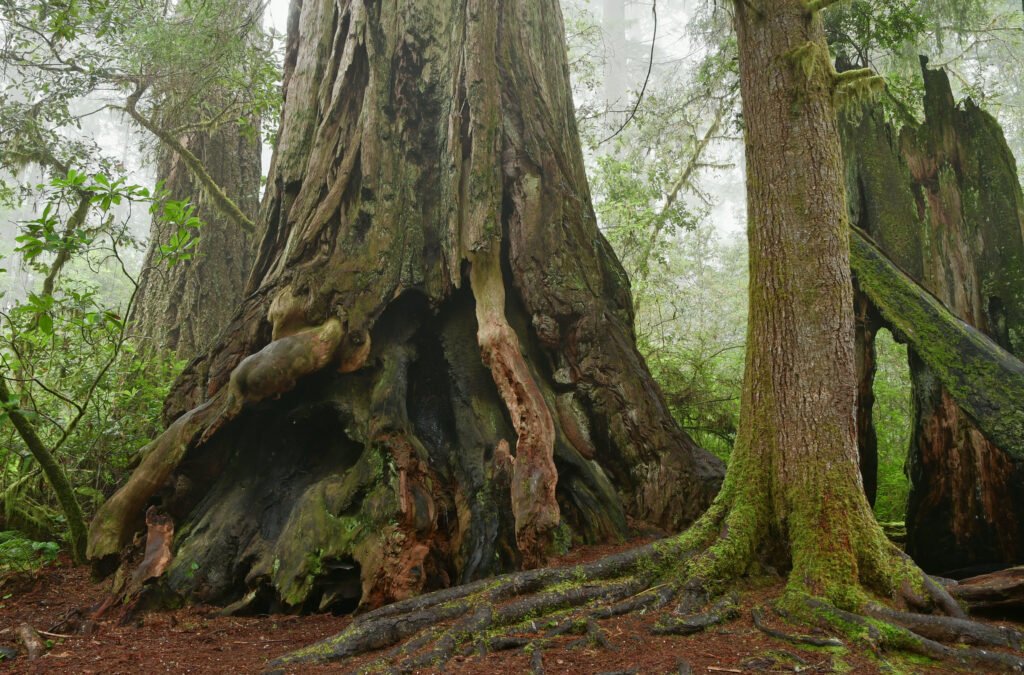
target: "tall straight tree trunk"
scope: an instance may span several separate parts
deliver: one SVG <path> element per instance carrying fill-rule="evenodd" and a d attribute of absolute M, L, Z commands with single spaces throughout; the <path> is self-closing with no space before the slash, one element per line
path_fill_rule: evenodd
<path fill-rule="evenodd" d="M 719 487 L 723 466 L 678 429 L 635 346 L 628 280 L 595 223 L 572 111 L 561 14 L 556 0 L 447 3 L 305 0 L 292 4 L 286 58 L 284 112 L 262 216 L 266 228 L 244 303 L 217 345 L 183 373 L 166 405 L 169 426 L 128 482 L 103 508 L 91 526 L 90 556 L 110 557 L 130 540 L 148 503 L 161 503 L 181 524 L 176 556 L 165 578 L 171 590 L 205 599 L 309 609 L 376 604 L 539 561 L 569 541 L 602 541 L 626 536 L 628 516 L 677 530 L 701 514 Z"/>
<path fill-rule="evenodd" d="M 1013 158 L 996 121 L 968 100 L 961 108 L 955 104 L 946 73 L 925 69 L 927 122 L 906 127 L 898 135 L 874 114 L 867 114 L 845 130 L 849 188 L 854 219 L 899 266 L 961 319 L 981 331 L 1018 358 L 1024 353 L 1024 206 Z M 948 390 L 921 351 L 943 349 L 942 345 L 917 343 L 909 349 L 914 408 L 908 463 L 911 485 L 907 517 L 907 550 L 927 570 L 944 573 L 979 565 L 1018 562 L 1024 557 L 1024 466 L 1013 455 L 1016 448 L 999 448 Z M 874 431 L 863 424 L 860 430 L 862 453 L 869 455 Z M 859 418 L 870 419 L 871 401 L 862 395 Z M 872 340 L 863 340 L 861 353 L 866 357 L 873 348 Z M 978 391 L 979 400 L 995 392 Z M 871 373 L 864 371 L 861 382 L 869 381 Z M 1024 426 L 1014 436 L 1024 440 Z M 862 328 L 871 333 L 870 319 Z M 1001 413 L 1011 419 L 1011 409 Z"/>
<path fill-rule="evenodd" d="M 173 152 L 161 146 L 158 150 L 157 176 L 173 199 L 191 200 L 196 207 L 196 215 L 205 223 L 200 232 L 191 233 L 200 238 L 193 257 L 170 267 L 160 262 L 160 246 L 166 245 L 177 229 L 158 215 L 152 222 L 137 302 L 130 318 L 135 336 L 155 346 L 173 351 L 181 358 L 190 359 L 210 347 L 221 329 L 230 321 L 244 295 L 245 283 L 253 261 L 253 237 L 227 216 L 210 200 L 179 157 Z M 201 131 L 188 134 L 181 143 L 202 161 L 213 178 L 245 214 L 255 215 L 259 202 L 261 145 L 258 133 L 243 132 L 237 123 L 221 125 L 212 133 Z"/>
<path fill-rule="evenodd" d="M 832 67 L 819 12 L 802 0 L 781 0 L 771 3 L 736 3 L 735 8 L 746 146 L 750 283 L 747 347 L 738 435 L 723 487 L 709 511 L 677 541 L 682 555 L 686 593 L 719 591 L 763 564 L 789 573 L 783 604 L 799 612 L 824 604 L 850 611 L 865 611 L 871 592 L 888 597 L 908 597 L 926 605 L 923 574 L 883 535 L 866 498 L 860 474 L 855 415 L 857 368 L 854 346 L 854 309 L 850 268 L 850 238 L 837 114 L 837 89 L 871 73 L 837 74 Z"/>
<path fill-rule="evenodd" d="M 667 550 L 678 551 L 679 583 L 685 606 L 723 589 L 764 564 L 789 573 L 784 605 L 804 611 L 815 602 L 854 611 L 864 611 L 872 591 L 888 597 L 909 597 L 925 605 L 923 573 L 886 539 L 866 499 L 859 469 L 855 413 L 857 373 L 854 346 L 854 311 L 850 266 L 850 240 L 836 102 L 837 89 L 870 74 L 838 75 L 832 68 L 819 13 L 803 0 L 781 0 L 771 3 L 736 3 L 735 9 L 746 146 L 750 283 L 747 347 L 738 435 L 722 489 L 707 512 Z"/>
<path fill-rule="evenodd" d="M 162 181 L 172 200 L 191 200 L 205 226 L 191 235 L 200 237 L 192 258 L 169 267 L 161 261 L 160 249 L 176 232 L 176 228 L 158 213 L 152 220 L 137 300 L 130 317 L 134 334 L 146 343 L 175 352 L 180 358 L 191 359 L 211 347 L 219 333 L 233 317 L 244 296 L 245 286 L 254 258 L 254 247 L 260 232 L 247 232 L 237 221 L 237 216 L 226 212 L 218 195 L 211 195 L 189 167 L 187 161 L 164 142 L 157 147 L 157 182 Z M 249 113 L 245 119 L 228 119 L 212 128 L 190 130 L 173 139 L 202 163 L 210 178 L 247 219 L 253 219 L 259 209 L 262 147 L 259 118 Z M 215 90 L 194 105 L 203 108 L 188 111 L 194 119 L 181 120 L 182 112 L 175 109 L 172 119 L 163 119 L 164 126 L 172 127 L 195 121 L 203 115 L 217 114 L 247 93 L 223 89 Z M 235 8 L 240 16 L 249 17 L 248 31 L 257 31 L 263 11 L 251 0 L 237 0 Z M 151 93 L 159 99 L 189 99 L 189 92 L 162 91 L 158 88 Z M 256 39 L 250 32 L 244 39 Z"/>
<path fill-rule="evenodd" d="M 892 578 L 883 572 L 892 554 L 879 542 L 882 536 L 865 498 L 859 472 L 854 412 L 855 396 L 854 317 L 849 265 L 849 233 L 834 93 L 837 83 L 825 42 L 820 17 L 801 0 L 781 0 L 773 3 L 735 4 L 746 142 L 750 264 L 750 308 L 746 363 L 737 442 L 719 502 L 731 508 L 725 520 L 728 533 L 718 545 L 729 552 L 741 572 L 758 549 L 769 548 L 790 568 L 790 590 L 848 605 L 857 598 L 860 583 L 888 585 Z"/>

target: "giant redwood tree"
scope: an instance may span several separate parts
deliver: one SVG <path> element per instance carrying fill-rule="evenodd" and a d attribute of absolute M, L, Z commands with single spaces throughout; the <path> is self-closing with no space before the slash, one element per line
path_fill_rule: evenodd
<path fill-rule="evenodd" d="M 571 103 L 562 22 L 557 2 L 447 3 L 306 0 L 292 4 L 286 57 L 283 117 L 261 217 L 266 228 L 245 298 L 219 344 L 189 365 L 167 401 L 168 430 L 144 451 L 134 476 L 101 508 L 92 525 L 88 552 L 93 559 L 111 558 L 130 542 L 150 505 L 164 510 L 179 531 L 164 586 L 184 596 L 235 604 L 235 609 L 372 606 L 522 566 L 535 566 L 566 541 L 610 541 L 626 536 L 630 517 L 679 531 L 699 516 L 719 489 L 723 465 L 692 442 L 674 423 L 635 346 L 628 281 L 594 220 Z"/>

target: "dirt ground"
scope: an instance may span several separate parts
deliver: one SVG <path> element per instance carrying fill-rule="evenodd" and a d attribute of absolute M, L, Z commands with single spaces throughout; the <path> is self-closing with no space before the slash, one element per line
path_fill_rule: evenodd
<path fill-rule="evenodd" d="M 106 597 L 108 585 L 91 581 L 88 569 L 71 567 L 66 560 L 32 575 L 0 580 L 0 649 L 18 655 L 0 660 L 0 672 L 33 673 L 260 673 L 268 660 L 341 631 L 350 621 L 350 617 L 277 615 L 253 617 L 221 617 L 214 606 L 194 606 L 173 611 L 146 613 L 126 625 L 118 625 L 116 611 L 94 624 L 82 620 Z M 543 652 L 543 669 L 546 674 L 643 673 L 707 673 L 891 673 L 958 672 L 948 664 L 931 664 L 896 654 L 873 655 L 866 647 L 820 649 L 796 646 L 767 636 L 752 625 L 750 608 L 768 604 L 781 588 L 774 584 L 744 591 L 741 618 L 693 637 L 655 636 L 648 632 L 657 614 L 628 616 L 603 622 L 610 649 L 570 635 Z M 532 656 L 521 650 L 453 658 L 445 671 L 480 675 L 529 673 Z M 40 631 L 51 644 L 45 655 L 29 662 L 17 631 L 25 623 Z M 556 564 L 578 564 L 621 549 L 625 546 L 578 548 Z M 368 661 L 364 659 L 321 666 L 290 669 L 286 672 L 350 672 Z M 85 634 L 68 629 L 74 624 L 84 624 Z"/>

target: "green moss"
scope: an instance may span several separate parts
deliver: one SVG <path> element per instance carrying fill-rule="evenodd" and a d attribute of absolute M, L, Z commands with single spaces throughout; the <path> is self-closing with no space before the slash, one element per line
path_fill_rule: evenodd
<path fill-rule="evenodd" d="M 787 59 L 797 72 L 801 73 L 806 79 L 810 80 L 820 73 L 828 75 L 832 72 L 831 60 L 827 48 L 815 41 L 810 41 L 792 50 L 785 55 Z"/>
<path fill-rule="evenodd" d="M 838 655 L 833 657 L 831 667 L 831 671 L 834 673 L 848 673 L 853 671 L 854 667 L 843 659 L 841 656 Z"/>
<path fill-rule="evenodd" d="M 1024 365 L 986 336 L 956 318 L 940 303 L 895 267 L 861 235 L 855 232 L 851 245 L 851 263 L 856 273 L 859 287 L 866 293 L 888 321 L 907 338 L 916 353 L 935 373 L 952 396 L 991 441 L 1017 458 L 1024 458 Z"/>
<path fill-rule="evenodd" d="M 572 547 L 574 534 L 570 526 L 563 520 L 562 520 L 553 532 L 552 541 L 553 554 L 557 556 L 566 554 Z"/>
<path fill-rule="evenodd" d="M 326 559 L 355 558 L 356 545 L 367 535 L 377 529 L 373 520 L 362 514 L 367 513 L 365 508 L 354 515 L 333 515 L 327 495 L 339 500 L 340 486 L 334 481 L 329 480 L 313 486 L 298 500 L 287 523 L 277 541 L 274 551 L 274 562 L 271 568 L 271 582 L 287 605 L 296 606 L 304 602 L 319 576 L 324 573 Z"/>

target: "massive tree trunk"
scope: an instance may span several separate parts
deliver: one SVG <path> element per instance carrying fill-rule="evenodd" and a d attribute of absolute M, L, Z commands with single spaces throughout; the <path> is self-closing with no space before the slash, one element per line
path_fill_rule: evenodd
<path fill-rule="evenodd" d="M 927 122 L 905 127 L 898 136 L 874 114 L 867 114 L 845 131 L 848 160 L 847 180 L 854 220 L 877 241 L 884 252 L 955 314 L 1017 356 L 1024 354 L 1024 209 L 1015 166 L 997 122 L 969 101 L 957 108 L 945 72 L 925 70 Z M 914 414 L 908 463 L 912 486 L 907 515 L 907 551 L 929 571 L 948 571 L 980 564 L 1019 561 L 1024 555 L 1024 469 L 1016 451 L 1024 439 L 1024 423 L 1006 410 L 992 410 L 1002 418 L 1001 429 L 985 428 L 987 409 L 997 407 L 998 390 L 975 391 L 974 399 L 992 398 L 982 409 L 970 410 L 970 406 L 930 364 L 928 352 L 950 347 L 939 342 L 911 341 L 910 365 L 913 388 Z M 860 429 L 862 454 L 870 457 L 874 431 L 863 424 Z M 870 419 L 871 399 L 861 395 L 859 418 Z M 866 310 L 867 321 L 857 328 L 866 339 L 872 335 L 871 310 Z M 861 362 L 869 363 L 873 342 L 861 340 Z M 861 381 L 870 385 L 871 371 L 861 372 Z"/>
<path fill-rule="evenodd" d="M 543 560 L 559 543 L 615 539 L 628 534 L 627 516 L 679 530 L 701 514 L 719 487 L 723 466 L 678 429 L 635 347 L 628 280 L 595 224 L 574 120 L 558 2 L 447 3 L 306 0 L 291 7 L 285 76 L 285 108 L 262 217 L 267 227 L 244 302 L 219 344 L 191 364 L 172 392 L 165 411 L 172 426 L 149 449 L 131 480 L 106 503 L 91 527 L 90 556 L 110 557 L 132 538 L 148 502 L 160 502 L 182 525 L 166 584 L 181 594 L 212 600 L 313 609 L 384 602 Z"/>
<path fill-rule="evenodd" d="M 161 262 L 160 246 L 167 244 L 177 230 L 163 218 L 154 216 L 149 235 L 149 244 L 140 278 L 138 298 L 131 315 L 132 328 L 137 337 L 155 346 L 174 351 L 179 357 L 189 359 L 209 348 L 220 331 L 234 315 L 244 295 L 246 279 L 252 265 L 254 236 L 243 229 L 228 215 L 221 212 L 196 180 L 184 162 L 173 150 L 160 146 L 157 151 L 157 176 L 173 199 L 189 199 L 196 207 L 196 215 L 205 222 L 201 232 L 191 234 L 200 236 L 193 258 L 169 267 Z M 261 144 L 258 131 L 249 130 L 244 133 L 237 122 L 220 124 L 213 132 L 202 130 L 187 133 L 180 141 L 185 148 L 199 159 L 227 196 L 250 218 L 256 214 L 259 202 Z"/>

